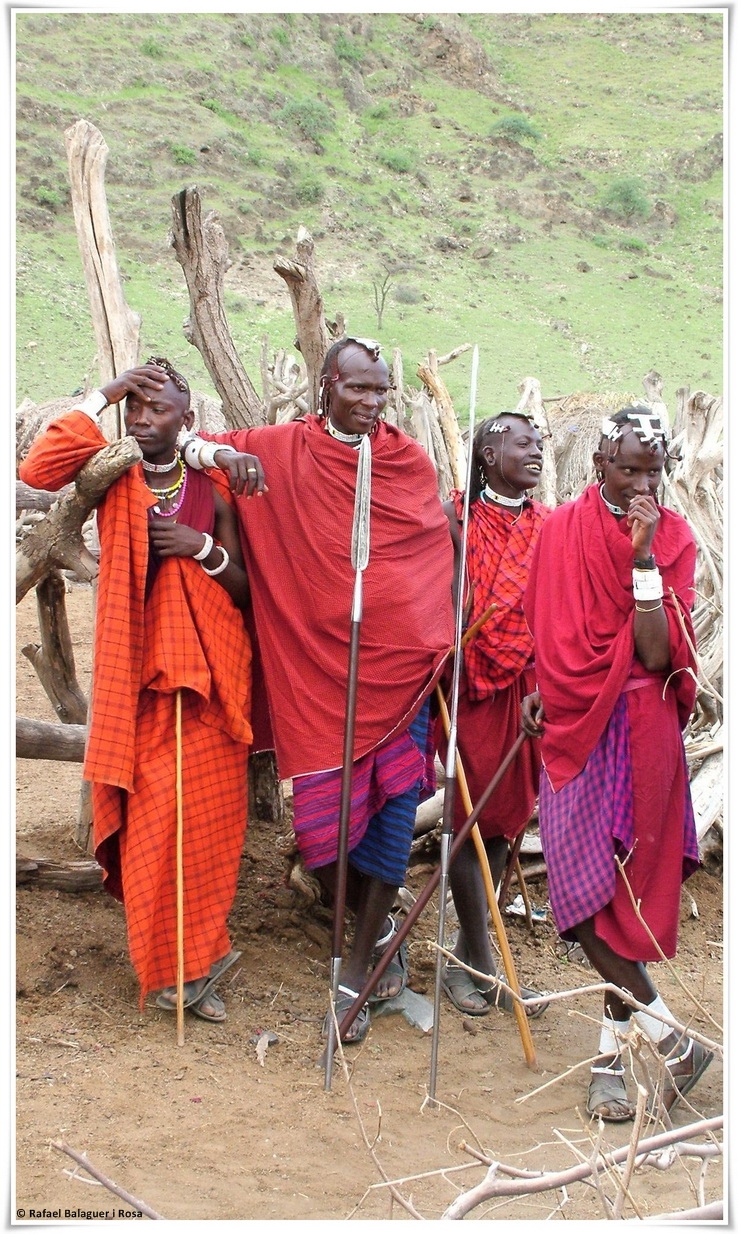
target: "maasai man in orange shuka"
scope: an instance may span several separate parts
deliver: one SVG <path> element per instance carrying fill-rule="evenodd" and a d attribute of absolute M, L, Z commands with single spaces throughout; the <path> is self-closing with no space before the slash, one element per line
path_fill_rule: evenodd
<path fill-rule="evenodd" d="M 342 966 L 337 1012 L 339 1020 L 365 982 L 368 971 L 395 931 L 390 909 L 406 871 L 418 798 L 433 791 L 433 741 L 427 700 L 453 642 L 452 550 L 431 461 L 417 442 L 379 418 L 387 400 L 390 373 L 372 341 L 345 338 L 328 350 L 322 370 L 321 414 L 285 424 L 221 434 L 214 440 L 259 455 L 269 488 L 259 499 L 238 501 L 280 776 L 294 778 L 294 830 L 303 859 L 331 892 L 334 887 L 349 652 L 350 615 L 355 573 L 350 561 L 358 446 L 367 433 L 371 443 L 370 560 L 364 574 L 350 830 L 347 902 L 357 919 L 351 953 Z M 248 497 L 264 480 L 254 457 L 225 454 L 218 445 L 196 439 L 185 450 L 188 459 L 209 458 L 233 470 L 235 486 Z M 405 954 L 393 958 L 374 995 L 383 1000 L 399 993 L 407 979 Z M 369 1026 L 366 1006 L 348 1029 L 346 1040 L 360 1040 Z"/>
<path fill-rule="evenodd" d="M 176 1011 L 176 787 L 175 696 L 181 690 L 182 722 L 185 1006 L 199 1017 L 218 1022 L 226 1018 L 223 1003 L 212 985 L 240 955 L 231 951 L 226 923 L 235 892 L 247 816 L 246 765 L 250 741 L 250 645 L 241 610 L 249 597 L 232 498 L 220 473 L 209 477 L 186 466 L 176 446 L 179 432 L 192 426 L 188 384 L 165 360 L 153 360 L 118 377 L 50 426 L 33 444 L 19 471 L 25 483 L 54 491 L 73 479 L 83 465 L 107 444 L 95 420 L 102 407 L 126 399 L 125 426 L 141 447 L 144 459 L 111 485 L 97 509 L 101 549 L 91 715 L 83 775 L 92 782 L 94 852 L 104 871 L 105 887 L 125 905 L 130 954 L 141 986 L 141 1007 L 149 990 L 161 990 L 157 1005 Z"/>
<path fill-rule="evenodd" d="M 664 429 L 649 408 L 626 407 L 603 422 L 601 441 L 593 457 L 599 482 L 552 513 L 540 534 L 524 604 L 535 637 L 538 690 L 524 702 L 524 726 L 530 735 L 541 739 L 543 766 L 540 788 L 539 821 L 553 913 L 560 934 L 577 940 L 603 980 L 629 993 L 648 1010 L 636 1011 L 621 996 L 605 991 L 599 1055 L 591 1070 L 587 1112 L 612 1123 L 632 1119 L 636 1109 L 627 1094 L 622 1048 L 632 1018 L 666 1061 L 665 1108 L 690 1091 L 713 1057 L 700 1043 L 676 1032 L 660 1017 L 671 1015 L 646 969 L 646 962 L 675 955 L 682 882 L 698 865 L 698 849 L 682 735 L 695 699 L 694 640 L 690 616 L 694 595 L 695 541 L 683 517 L 656 502 L 667 451 Z"/>
<path fill-rule="evenodd" d="M 541 437 L 530 418 L 516 413 L 506 413 L 484 420 L 475 434 L 466 550 L 467 576 L 465 583 L 472 597 L 467 623 L 471 627 L 493 603 L 498 606 L 464 649 L 457 726 L 458 747 L 473 804 L 478 800 L 519 733 L 522 700 L 535 686 L 534 647 L 522 606 L 533 549 L 549 509 L 527 495 L 541 477 Z M 540 757 L 535 743 L 526 742 L 477 820 L 496 886 L 502 874 L 509 844 L 526 825 L 536 803 Z M 478 857 L 471 837 L 463 846 L 450 868 L 450 883 L 460 926 L 453 954 L 478 972 L 496 973 L 487 924 L 488 906 Z M 487 1015 L 492 1004 L 512 1012 L 512 999 L 493 985 L 480 982 L 450 959 L 443 968 L 443 988 L 458 1010 L 467 1015 Z M 444 505 L 458 557 L 464 494 L 456 490 Z M 454 830 L 458 832 L 467 817 L 458 791 L 455 800 Z M 440 718 L 435 729 L 440 753 L 445 758 L 447 745 Z M 539 997 L 524 987 L 522 996 Z M 546 1009 L 543 1003 L 534 1016 Z"/>

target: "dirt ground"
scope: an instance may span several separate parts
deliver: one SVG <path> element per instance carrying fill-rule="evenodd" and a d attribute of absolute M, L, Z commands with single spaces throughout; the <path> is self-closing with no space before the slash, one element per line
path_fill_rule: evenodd
<path fill-rule="evenodd" d="M 562 1170 L 589 1153 L 598 1133 L 584 1115 L 587 1067 L 554 1081 L 597 1049 L 600 996 L 591 992 L 552 1006 L 532 1026 L 538 1071 L 526 1067 L 514 1017 L 493 1009 L 486 1018 L 465 1019 L 443 999 L 436 1109 L 422 1107 L 429 1079 L 430 1039 L 398 1014 L 375 1017 L 364 1045 L 348 1050 L 350 1084 L 338 1067 L 328 1094 L 317 1062 L 328 988 L 329 926 L 287 887 L 275 829 L 261 826 L 248 832 L 231 923 L 233 945 L 244 953 L 222 984 L 229 1018 L 218 1027 L 187 1016 L 185 1046 L 177 1048 L 174 1017 L 156 1009 L 152 996 L 139 1014 L 137 984 L 127 956 L 123 908 L 102 892 L 68 893 L 23 886 L 17 888 L 16 1166 L 14 1209 L 33 1210 L 130 1210 L 106 1190 L 69 1177 L 75 1163 L 49 1146 L 60 1140 L 86 1155 L 102 1172 L 168 1219 L 407 1219 L 409 1215 L 382 1184 L 389 1179 L 425 1219 L 438 1219 L 457 1195 L 482 1181 L 486 1169 L 462 1147 L 462 1141 L 511 1167 Z M 722 880 L 700 870 L 683 889 L 680 949 L 671 971 L 661 966 L 659 989 L 672 1010 L 686 1021 L 694 1013 L 690 992 L 702 1003 L 693 1023 L 712 1039 L 722 1039 L 706 1013 L 722 1024 Z M 18 854 L 79 858 L 72 838 L 79 787 L 80 765 L 17 760 Z M 506 919 L 520 980 L 535 988 L 559 991 L 594 984 L 593 971 L 564 956 L 549 914 L 531 935 L 521 919 Z M 651 1216 L 697 1205 L 699 1162 L 682 1160 L 666 1170 L 637 1170 L 623 1216 Z M 566 1191 L 481 1204 L 468 1219 L 545 1220 L 562 1204 L 554 1219 L 604 1220 L 604 1205 L 594 1189 L 576 1183 Z M 410 986 L 432 998 L 437 901 L 434 896 L 410 939 Z M 80 683 L 87 689 L 90 663 L 91 591 L 74 585 L 67 599 Z M 718 1058 L 689 1098 L 698 1114 L 677 1106 L 675 1125 L 722 1112 L 723 1063 Z M 28 661 L 18 654 L 17 711 L 51 721 L 54 713 Z M 35 605 L 31 595 L 18 608 L 18 647 L 37 638 Z M 720 1157 L 706 1169 L 705 1202 L 723 1197 L 723 1169 Z M 628 1143 L 631 1124 L 606 1126 L 603 1143 L 614 1148 Z M 267 1028 L 279 1037 L 260 1062 L 253 1037 Z M 417 894 L 431 867 L 413 865 L 407 884 Z M 529 888 L 535 905 L 546 907 L 546 879 L 538 878 Z"/>

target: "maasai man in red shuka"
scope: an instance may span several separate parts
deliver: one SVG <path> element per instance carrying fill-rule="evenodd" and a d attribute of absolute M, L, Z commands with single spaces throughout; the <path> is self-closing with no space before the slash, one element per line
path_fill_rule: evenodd
<path fill-rule="evenodd" d="M 235 490 L 243 495 L 238 504 L 280 776 L 294 778 L 294 833 L 305 863 L 332 892 L 335 879 L 351 609 L 355 573 L 350 559 L 359 444 L 366 433 L 371 435 L 371 550 L 364 575 L 350 831 L 347 904 L 357 917 L 351 953 L 342 966 L 337 1013 L 340 1021 L 396 928 L 389 914 L 398 888 L 404 881 L 418 801 L 434 790 L 432 727 L 427 700 L 454 640 L 451 592 L 453 555 L 432 462 L 416 441 L 380 420 L 389 389 L 389 370 L 373 341 L 344 338 L 327 352 L 321 375 L 321 414 L 284 424 L 220 434 L 209 443 L 196 438 L 184 449 L 188 460 L 210 459 L 232 472 Z M 405 954 L 394 957 L 376 990 L 378 1000 L 397 996 L 407 979 Z M 361 1040 L 369 1025 L 366 1006 L 351 1025 L 345 1040 Z M 241 452 L 228 456 L 220 442 Z M 269 485 L 264 490 L 261 462 Z M 258 500 L 242 499 L 260 491 Z"/>
<path fill-rule="evenodd" d="M 465 582 L 472 595 L 467 625 L 472 626 L 493 603 L 498 607 L 464 649 L 457 726 L 458 747 L 473 803 L 478 800 L 519 733 L 522 699 L 536 688 L 533 641 L 523 611 L 523 597 L 535 544 L 549 508 L 527 496 L 541 476 L 542 438 L 529 417 L 514 413 L 504 413 L 483 421 L 475 434 L 466 550 L 467 576 Z M 526 742 L 486 805 L 478 821 L 495 886 L 501 877 L 510 843 L 527 824 L 536 802 L 540 762 L 538 743 Z M 453 954 L 479 972 L 496 973 L 488 930 L 488 907 L 480 866 L 472 839 L 468 839 L 450 867 L 450 882 L 460 927 Z M 456 1007 L 466 1015 L 486 1015 L 493 1004 L 512 1012 L 512 999 L 493 984 L 480 982 L 451 960 L 443 970 L 443 988 Z M 444 505 L 458 557 L 464 494 L 455 490 Z M 455 800 L 454 830 L 458 832 L 467 817 L 458 791 Z M 441 755 L 445 758 L 447 746 L 440 717 L 435 730 Z M 523 989 L 523 996 L 538 997 L 533 991 Z M 546 1008 L 542 1003 L 533 1014 L 538 1015 Z"/>
<path fill-rule="evenodd" d="M 666 1060 L 665 1109 L 691 1089 L 713 1057 L 697 1042 L 681 1036 L 656 1016 L 670 1015 L 647 972 L 645 962 L 675 955 L 681 882 L 698 866 L 698 851 L 681 730 L 687 722 L 695 697 L 693 638 L 690 616 L 694 595 L 695 542 L 685 519 L 655 501 L 667 454 L 664 430 L 649 409 L 628 407 L 605 420 L 594 460 L 599 480 L 577 500 L 559 507 L 548 519 L 539 537 L 524 605 L 535 641 L 538 690 L 524 702 L 524 726 L 530 735 L 541 737 L 543 768 L 539 806 L 540 828 L 556 925 L 562 936 L 576 939 L 603 979 L 629 992 L 649 1010 L 633 1012 L 635 1020 Z M 623 999 L 606 991 L 598 1059 L 592 1069 L 587 1108 L 590 1114 L 612 1122 L 632 1119 L 635 1110 L 627 1095 L 621 1047 L 633 1010 Z"/>
<path fill-rule="evenodd" d="M 125 429 L 140 445 L 144 461 L 124 473 L 106 492 L 97 509 L 101 554 L 96 618 L 92 705 L 83 776 L 92 783 L 93 839 L 106 890 L 124 903 L 131 959 L 140 982 L 141 1006 L 148 991 L 159 990 L 157 1006 L 176 1011 L 177 943 L 176 848 L 177 806 L 175 695 L 181 692 L 185 1006 L 194 1016 L 220 1023 L 227 1014 L 214 985 L 241 953 L 231 950 L 226 921 L 234 898 L 246 824 L 247 799 L 246 766 L 252 734 L 250 723 L 251 649 L 242 610 L 249 598 L 232 496 L 218 471 L 211 478 L 186 466 L 176 447 L 178 433 L 192 425 L 188 383 L 165 359 L 158 359 L 118 376 L 68 414 L 56 419 L 34 442 L 19 471 L 24 482 L 54 491 L 73 479 L 85 463 L 108 444 L 96 421 L 103 407 L 126 400 Z"/>

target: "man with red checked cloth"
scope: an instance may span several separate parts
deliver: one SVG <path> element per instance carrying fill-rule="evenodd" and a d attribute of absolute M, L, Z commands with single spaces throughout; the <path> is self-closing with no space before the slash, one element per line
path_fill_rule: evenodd
<path fill-rule="evenodd" d="M 603 980 L 632 996 L 641 1006 L 635 1012 L 625 998 L 606 990 L 598 1056 L 591 1070 L 587 1109 L 591 1116 L 614 1122 L 632 1119 L 636 1110 L 627 1093 L 623 1050 L 632 1019 L 661 1057 L 665 1081 L 663 1104 L 666 1110 L 693 1087 L 711 1061 L 712 1052 L 668 1024 L 671 1015 L 646 969 L 646 962 L 672 957 L 676 951 L 681 883 L 698 866 L 698 849 L 682 735 L 695 700 L 694 638 L 690 616 L 694 595 L 695 541 L 684 518 L 655 500 L 667 456 L 664 428 L 648 407 L 627 407 L 603 421 L 601 438 L 594 459 L 598 482 L 551 514 L 538 540 L 524 606 L 535 639 L 538 688 L 524 703 L 524 728 L 540 740 L 543 764 L 538 815 L 553 913 L 560 935 L 576 940 Z"/>
<path fill-rule="evenodd" d="M 472 598 L 467 624 L 471 627 L 494 603 L 495 609 L 464 649 L 457 727 L 458 747 L 473 803 L 478 800 L 519 733 L 522 700 L 535 686 L 533 641 L 521 606 L 535 543 L 550 509 L 527 496 L 541 476 L 541 436 L 528 416 L 505 412 L 483 422 L 475 433 L 466 553 L 468 587 Z M 509 846 L 531 817 L 537 795 L 540 760 L 536 744 L 526 742 L 477 820 L 495 884 L 499 883 Z M 468 838 L 450 868 L 450 883 L 460 927 L 453 954 L 478 972 L 496 974 L 487 925 L 487 899 L 474 843 Z M 511 996 L 488 982 L 481 982 L 450 959 L 443 968 L 443 989 L 464 1015 L 486 1015 L 493 1004 L 512 1012 Z M 458 557 L 464 494 L 456 491 L 444 505 Z M 459 831 L 466 817 L 459 793 L 455 800 L 454 830 Z M 436 728 L 439 748 L 445 757 L 446 744 L 440 719 Z M 533 991 L 522 989 L 523 997 L 537 997 Z M 542 1004 L 531 1014 L 539 1016 L 546 1006 Z"/>
<path fill-rule="evenodd" d="M 106 889 L 124 903 L 131 959 L 140 983 L 141 1007 L 148 992 L 158 990 L 157 1006 L 176 1012 L 177 942 L 176 878 L 177 768 L 175 695 L 181 698 L 184 931 L 184 1007 L 199 1018 L 220 1023 L 227 1015 L 214 984 L 241 954 L 231 950 L 226 921 L 234 898 L 247 817 L 246 767 L 250 741 L 251 649 L 241 610 L 249 598 L 234 509 L 227 484 L 217 471 L 211 478 L 188 467 L 177 450 L 178 435 L 193 423 L 188 382 L 164 359 L 154 359 L 117 377 L 53 423 L 34 442 L 19 471 L 26 484 L 55 491 L 73 479 L 86 462 L 107 445 L 96 419 L 103 407 L 126 400 L 125 431 L 139 443 L 144 459 L 111 484 L 97 508 L 100 556 L 91 716 L 83 776 L 92 783 L 93 838 Z"/>

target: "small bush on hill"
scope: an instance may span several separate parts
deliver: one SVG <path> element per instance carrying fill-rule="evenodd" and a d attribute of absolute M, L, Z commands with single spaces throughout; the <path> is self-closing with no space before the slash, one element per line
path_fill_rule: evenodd
<path fill-rule="evenodd" d="M 516 142 L 526 139 L 530 139 L 534 141 L 539 141 L 542 135 L 528 119 L 521 115 L 511 115 L 501 119 L 494 124 L 490 131 L 490 136 L 500 136 Z"/>
<path fill-rule="evenodd" d="M 648 215 L 650 211 L 650 205 L 643 189 L 642 181 L 636 177 L 616 179 L 605 192 L 602 201 L 604 207 L 628 221 Z"/>
<path fill-rule="evenodd" d="M 396 302 L 403 304 L 412 305 L 422 302 L 422 294 L 420 290 L 413 286 L 408 284 L 399 284 L 394 288 L 393 297 Z"/>
<path fill-rule="evenodd" d="M 62 197 L 56 190 L 41 186 L 35 190 L 35 198 L 38 204 L 48 207 L 53 210 L 62 204 Z"/>
<path fill-rule="evenodd" d="M 338 59 L 348 63 L 359 64 L 363 58 L 363 52 L 360 46 L 354 41 L 348 38 L 343 31 L 339 31 L 334 44 L 334 51 Z"/>
<path fill-rule="evenodd" d="M 610 247 L 610 241 L 607 236 L 599 234 L 594 234 L 591 238 L 593 244 L 599 248 L 606 249 Z"/>
<path fill-rule="evenodd" d="M 202 100 L 202 106 L 206 108 L 215 114 L 224 119 L 229 116 L 228 110 L 216 100 L 211 99 Z"/>
<path fill-rule="evenodd" d="M 170 143 L 170 150 L 173 161 L 178 165 L 188 166 L 196 163 L 196 155 L 193 150 L 183 145 L 176 143 Z"/>
<path fill-rule="evenodd" d="M 389 149 L 385 150 L 380 150 L 377 154 L 378 161 L 390 170 L 400 174 L 406 173 L 412 170 L 414 163 L 413 157 L 406 150 L 396 149 Z"/>
<path fill-rule="evenodd" d="M 157 39 L 152 36 L 148 36 L 141 44 L 141 49 L 142 53 L 153 58 L 162 59 L 165 55 L 165 48 Z"/>
<path fill-rule="evenodd" d="M 648 245 L 643 241 L 636 237 L 631 237 L 620 240 L 618 244 L 618 248 L 625 251 L 642 254 L 648 252 Z"/>
<path fill-rule="evenodd" d="M 295 185 L 295 195 L 298 201 L 303 205 L 316 204 L 323 199 L 325 190 L 322 182 L 318 177 L 308 175 L 299 180 Z"/>
<path fill-rule="evenodd" d="M 280 114 L 283 120 L 296 126 L 305 138 L 319 145 L 321 136 L 333 130 L 334 122 L 330 108 L 319 100 L 305 100 L 300 102 L 296 101 L 287 103 L 282 109 Z"/>
<path fill-rule="evenodd" d="M 369 119 L 380 120 L 389 118 L 391 111 L 389 103 L 383 101 L 369 108 L 366 114 Z"/>

